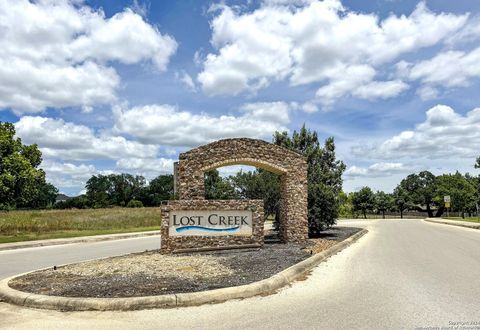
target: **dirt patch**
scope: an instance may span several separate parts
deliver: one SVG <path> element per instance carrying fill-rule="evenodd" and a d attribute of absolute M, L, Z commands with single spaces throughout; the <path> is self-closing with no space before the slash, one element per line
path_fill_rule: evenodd
<path fill-rule="evenodd" d="M 306 244 L 266 244 L 263 249 L 236 250 L 170 255 L 162 255 L 156 251 L 152 251 L 74 264 L 31 273 L 13 280 L 9 284 L 12 288 L 28 292 L 57 296 L 78 297 L 126 297 L 149 296 L 173 293 L 195 292 L 247 284 L 267 278 L 307 258 L 312 254 L 320 252 L 359 231 L 359 228 L 339 227 L 325 232 L 326 237 L 309 239 Z"/>

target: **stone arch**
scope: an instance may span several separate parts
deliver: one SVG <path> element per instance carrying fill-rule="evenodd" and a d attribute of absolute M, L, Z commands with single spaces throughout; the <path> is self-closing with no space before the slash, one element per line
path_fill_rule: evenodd
<path fill-rule="evenodd" d="M 287 149 L 262 140 L 243 138 L 233 138 L 220 140 L 191 150 L 180 154 L 178 163 L 176 167 L 176 188 L 179 199 L 189 199 L 198 200 L 205 199 L 204 176 L 205 172 L 219 167 L 239 164 L 250 165 L 264 169 L 280 175 L 281 179 L 281 202 L 279 223 L 280 227 L 280 238 L 285 242 L 301 242 L 308 238 L 307 201 L 308 194 L 307 183 L 307 161 L 302 155 Z"/>

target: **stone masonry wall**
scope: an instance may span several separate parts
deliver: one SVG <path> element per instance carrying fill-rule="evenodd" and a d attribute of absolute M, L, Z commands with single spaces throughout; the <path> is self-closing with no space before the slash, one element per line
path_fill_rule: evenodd
<path fill-rule="evenodd" d="M 248 245 L 263 246 L 264 238 L 264 211 L 263 200 L 178 200 L 174 201 L 169 201 L 168 204 L 161 207 L 162 220 L 161 225 L 161 253 L 170 253 L 182 250 L 194 250 L 200 248 L 209 248 L 236 247 Z M 169 236 L 169 220 L 170 212 L 177 210 L 206 210 L 210 211 L 221 210 L 252 210 L 252 223 L 253 235 L 247 236 L 224 235 L 220 236 Z"/>
<path fill-rule="evenodd" d="M 236 138 L 220 140 L 191 150 L 180 154 L 177 170 L 176 186 L 178 195 L 180 200 L 200 200 L 205 199 L 204 173 L 209 170 L 224 166 L 237 164 L 250 165 L 265 169 L 281 176 L 281 186 L 280 235 L 283 242 L 300 242 L 308 239 L 307 200 L 308 196 L 307 167 L 306 159 L 301 155 L 285 148 L 260 140 L 245 138 Z"/>

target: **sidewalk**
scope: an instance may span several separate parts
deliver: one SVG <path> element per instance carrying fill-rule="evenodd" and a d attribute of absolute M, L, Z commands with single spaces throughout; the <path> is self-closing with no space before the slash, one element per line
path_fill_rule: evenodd
<path fill-rule="evenodd" d="M 464 227 L 474 229 L 480 229 L 480 223 L 469 222 L 465 221 L 450 220 L 439 218 L 426 218 L 425 221 L 434 223 L 450 225 Z"/>
<path fill-rule="evenodd" d="M 0 251 L 5 250 L 17 249 L 35 247 L 57 245 L 79 243 L 94 242 L 123 239 L 148 236 L 160 235 L 160 231 L 147 231 L 145 232 L 127 233 L 115 234 L 103 235 L 87 236 L 71 238 L 66 238 L 52 239 L 29 241 L 9 243 L 4 243 L 0 244 Z"/>

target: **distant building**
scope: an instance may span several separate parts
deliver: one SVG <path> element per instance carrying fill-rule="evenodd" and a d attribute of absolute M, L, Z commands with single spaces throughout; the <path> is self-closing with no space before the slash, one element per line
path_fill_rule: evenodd
<path fill-rule="evenodd" d="M 57 194 L 56 198 L 55 203 L 64 202 L 65 202 L 73 197 L 70 197 L 64 194 Z"/>

